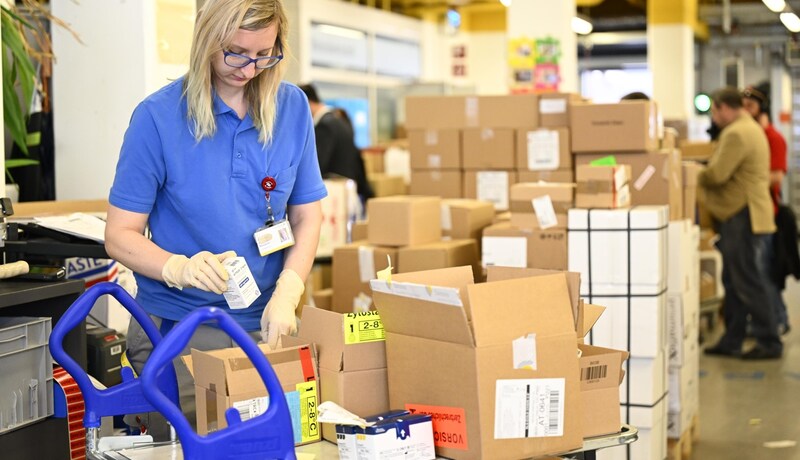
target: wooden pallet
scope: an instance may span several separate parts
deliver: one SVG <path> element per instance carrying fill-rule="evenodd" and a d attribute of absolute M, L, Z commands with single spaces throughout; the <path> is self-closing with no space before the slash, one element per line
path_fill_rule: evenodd
<path fill-rule="evenodd" d="M 668 451 L 667 460 L 690 460 L 692 456 L 692 446 L 699 438 L 699 419 L 697 414 L 692 419 L 690 426 L 682 433 L 679 439 L 668 439 Z"/>

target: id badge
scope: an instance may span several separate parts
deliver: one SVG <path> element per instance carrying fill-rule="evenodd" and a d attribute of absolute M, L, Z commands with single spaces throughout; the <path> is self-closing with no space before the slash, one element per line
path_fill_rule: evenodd
<path fill-rule="evenodd" d="M 253 234 L 261 256 L 265 256 L 294 245 L 295 241 L 290 223 L 287 219 L 282 219 L 269 226 L 261 227 Z"/>

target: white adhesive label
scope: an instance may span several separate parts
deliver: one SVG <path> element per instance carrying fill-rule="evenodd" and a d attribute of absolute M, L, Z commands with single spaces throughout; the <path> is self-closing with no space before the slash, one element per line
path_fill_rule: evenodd
<path fill-rule="evenodd" d="M 563 98 L 552 99 L 544 98 L 540 99 L 539 108 L 541 114 L 561 114 L 566 112 L 567 108 L 567 100 Z"/>
<path fill-rule="evenodd" d="M 232 403 L 234 407 L 239 413 L 242 421 L 246 421 L 264 413 L 267 409 L 269 405 L 269 397 L 267 396 Z"/>
<path fill-rule="evenodd" d="M 425 144 L 429 146 L 436 145 L 439 143 L 438 139 L 438 135 L 437 131 L 433 130 L 427 130 L 424 135 L 425 139 Z"/>
<path fill-rule="evenodd" d="M 358 248 L 359 270 L 359 275 L 362 283 L 367 283 L 376 277 L 376 272 L 374 264 L 374 248 L 367 246 L 361 246 Z"/>
<path fill-rule="evenodd" d="M 385 280 L 377 279 L 370 282 L 370 286 L 374 292 L 381 292 L 394 295 L 459 307 L 463 307 L 463 303 L 460 297 L 458 289 L 454 288 L 435 286 L 427 286 L 415 283 L 395 282 L 388 282 Z"/>
<path fill-rule="evenodd" d="M 548 170 L 557 170 L 560 166 L 560 147 L 559 132 L 551 130 L 527 131 L 527 163 L 528 169 L 533 171 Z"/>
<path fill-rule="evenodd" d="M 450 206 L 446 204 L 441 204 L 441 226 L 442 230 L 447 231 L 452 231 L 452 223 L 451 210 Z"/>
<path fill-rule="evenodd" d="M 523 268 L 527 268 L 527 239 L 524 237 L 514 237 L 484 236 L 482 239 L 482 263 L 484 267 L 493 266 L 499 266 Z"/>
<path fill-rule="evenodd" d="M 509 439 L 564 436 L 564 404 L 565 380 L 560 377 L 550 379 L 528 379 L 496 380 L 495 439 Z"/>
<path fill-rule="evenodd" d="M 477 97 L 465 97 L 465 112 L 466 124 L 469 126 L 477 126 L 479 123 L 479 101 Z"/>
<path fill-rule="evenodd" d="M 427 162 L 429 167 L 432 168 L 440 168 L 442 162 L 441 155 L 437 154 L 429 154 L 427 158 Z"/>
<path fill-rule="evenodd" d="M 559 223 L 549 194 L 532 199 L 532 203 L 540 228 L 544 230 L 554 227 Z"/>
<path fill-rule="evenodd" d="M 634 190 L 641 191 L 653 176 L 656 172 L 656 168 L 652 165 L 648 165 L 645 169 L 636 180 L 634 183 Z"/>
<path fill-rule="evenodd" d="M 477 173 L 476 186 L 476 191 L 477 199 L 492 202 L 497 210 L 506 211 L 509 206 L 509 177 L 508 172 L 502 171 L 481 171 Z"/>
<path fill-rule="evenodd" d="M 513 363 L 514 369 L 524 369 L 537 370 L 537 358 L 536 335 L 535 332 L 516 339 L 512 342 L 513 356 Z"/>

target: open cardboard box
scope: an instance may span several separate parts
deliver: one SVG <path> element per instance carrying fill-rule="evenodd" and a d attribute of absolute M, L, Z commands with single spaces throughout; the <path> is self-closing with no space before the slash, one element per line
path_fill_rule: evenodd
<path fill-rule="evenodd" d="M 474 284 L 470 266 L 395 275 L 391 281 L 372 280 L 374 300 L 385 326 L 390 406 L 433 415 L 434 439 L 438 455 L 456 459 L 522 458 L 563 452 L 582 446 L 583 435 L 580 410 L 580 391 L 575 322 L 567 277 L 564 273 Z"/>
<path fill-rule="evenodd" d="M 197 424 L 197 433 L 203 435 L 226 427 L 225 411 L 233 406 L 238 409 L 243 420 L 247 420 L 263 413 L 268 408 L 268 397 L 265 385 L 251 361 L 240 347 L 209 351 L 191 350 L 191 354 L 181 357 L 195 379 Z M 319 380 L 316 369 L 316 352 L 313 344 L 307 344 L 271 351 L 267 344 L 259 344 L 279 379 L 290 409 L 296 446 L 320 440 L 320 431 L 316 409 L 319 399 L 317 384 Z"/>
<path fill-rule="evenodd" d="M 349 411 L 363 417 L 369 415 L 389 411 L 384 332 L 377 311 L 342 314 L 306 306 L 302 314 L 297 340 L 315 343 L 319 359 L 320 395 L 323 401 L 332 401 Z M 336 443 L 335 425 L 323 424 L 322 429 L 323 438 Z M 286 344 L 287 338 L 283 337 L 283 343 Z"/>

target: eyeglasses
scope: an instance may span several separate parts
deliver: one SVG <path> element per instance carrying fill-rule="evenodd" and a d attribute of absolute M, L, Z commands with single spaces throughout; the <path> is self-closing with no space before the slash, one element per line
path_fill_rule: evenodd
<path fill-rule="evenodd" d="M 257 69 L 267 69 L 273 67 L 279 63 L 284 57 L 280 46 L 278 44 L 279 54 L 275 56 L 267 56 L 255 58 L 251 58 L 247 56 L 223 50 L 224 60 L 225 64 L 231 67 L 238 68 L 243 68 L 254 62 Z"/>

